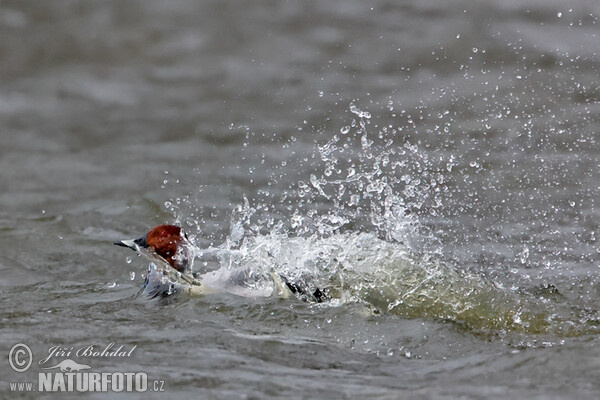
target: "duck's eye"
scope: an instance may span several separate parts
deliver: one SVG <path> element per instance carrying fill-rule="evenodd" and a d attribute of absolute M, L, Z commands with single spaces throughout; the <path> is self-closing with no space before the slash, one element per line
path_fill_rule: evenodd
<path fill-rule="evenodd" d="M 161 232 L 161 235 L 165 237 L 168 235 L 168 232 L 165 230 Z"/>

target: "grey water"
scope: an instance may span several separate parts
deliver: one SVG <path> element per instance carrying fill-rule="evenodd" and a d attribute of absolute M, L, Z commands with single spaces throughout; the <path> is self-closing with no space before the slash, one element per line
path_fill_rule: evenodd
<path fill-rule="evenodd" d="M 0 388 L 4 397 L 55 398 L 62 393 L 11 393 L 10 382 L 36 382 L 42 369 L 68 357 L 99 372 L 144 371 L 150 380 L 163 380 L 165 398 L 264 399 L 444 399 L 467 398 L 594 399 L 600 397 L 599 212 L 596 207 L 600 183 L 599 3 L 592 1 L 340 1 L 232 2 L 158 1 L 38 2 L 0 1 L 0 333 Z M 326 304 L 311 304 L 292 298 L 248 298 L 226 294 L 149 299 L 139 294 L 148 261 L 112 244 L 119 239 L 139 237 L 152 226 L 164 223 L 182 224 L 199 247 L 224 246 L 245 254 L 237 264 L 301 275 L 311 273 L 336 296 Z M 12 345 L 26 343 L 34 354 L 31 369 L 18 373 L 7 362 Z M 129 357 L 78 357 L 74 351 L 92 345 L 101 350 L 110 344 L 134 350 Z M 87 393 L 88 397 L 146 398 L 149 393 Z M 74 352 L 38 364 L 55 345 Z M 194 268 L 212 268 L 198 261 Z"/>

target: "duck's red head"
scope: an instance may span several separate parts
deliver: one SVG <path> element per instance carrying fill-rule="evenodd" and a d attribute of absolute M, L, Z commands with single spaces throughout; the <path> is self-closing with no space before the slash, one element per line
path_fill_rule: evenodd
<path fill-rule="evenodd" d="M 151 229 L 147 234 L 140 238 L 133 240 L 124 240 L 113 243 L 117 245 L 130 248 L 137 251 L 141 248 L 152 248 L 156 254 L 165 259 L 172 267 L 183 273 L 187 265 L 188 261 L 185 257 L 176 257 L 179 247 L 184 244 L 184 234 L 180 227 L 172 225 L 160 225 Z"/>

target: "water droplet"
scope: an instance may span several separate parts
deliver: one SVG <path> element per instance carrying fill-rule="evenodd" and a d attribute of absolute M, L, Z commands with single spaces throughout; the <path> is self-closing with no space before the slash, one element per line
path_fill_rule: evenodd
<path fill-rule="evenodd" d="M 522 322 L 522 318 L 521 320 L 520 313 L 519 315 L 518 313 L 513 316 L 513 322 L 516 324 L 521 324 Z"/>
<path fill-rule="evenodd" d="M 303 222 L 303 220 L 302 216 L 297 213 L 293 215 L 291 219 L 291 226 L 292 228 L 296 228 L 301 226 Z"/>
<path fill-rule="evenodd" d="M 341 128 L 340 131 L 343 134 L 347 134 L 350 130 L 350 126 L 345 126 Z"/>
<path fill-rule="evenodd" d="M 569 203 L 570 206 L 573 207 L 577 204 L 576 203 L 574 200 L 570 200 Z"/>
<path fill-rule="evenodd" d="M 129 256 L 127 256 L 126 259 L 127 264 L 130 264 L 132 262 L 132 258 Z"/>
<path fill-rule="evenodd" d="M 350 111 L 356 115 L 360 118 L 370 119 L 371 118 L 371 114 L 368 112 L 358 109 L 354 103 L 351 103 L 350 106 Z"/>
<path fill-rule="evenodd" d="M 365 149 L 370 148 L 373 143 L 373 141 L 369 140 L 366 133 L 361 137 L 361 144 L 363 149 Z"/>
<path fill-rule="evenodd" d="M 136 273 L 134 271 L 130 271 L 130 280 L 133 280 L 131 281 L 135 280 Z"/>
<path fill-rule="evenodd" d="M 318 188 L 320 185 L 320 183 L 316 175 L 312 174 L 310 176 L 310 181 L 312 185 L 316 188 Z"/>
<path fill-rule="evenodd" d="M 524 265 L 527 261 L 529 257 L 529 249 L 525 244 L 520 254 L 520 262 Z"/>
<path fill-rule="evenodd" d="M 558 12 L 557 15 L 558 18 L 561 18 L 562 16 L 562 12 Z"/>

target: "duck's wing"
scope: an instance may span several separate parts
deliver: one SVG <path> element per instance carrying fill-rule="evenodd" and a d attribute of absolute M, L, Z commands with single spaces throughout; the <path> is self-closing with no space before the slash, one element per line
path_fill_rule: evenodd
<path fill-rule="evenodd" d="M 151 262 L 149 266 L 145 281 L 141 291 L 152 298 L 159 297 L 164 297 L 179 293 L 187 293 L 194 296 L 199 296 L 216 292 L 210 288 L 199 280 L 188 274 L 183 274 L 176 271 L 167 263 Z"/>

